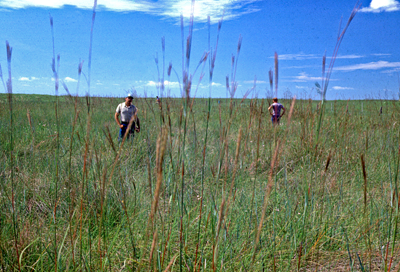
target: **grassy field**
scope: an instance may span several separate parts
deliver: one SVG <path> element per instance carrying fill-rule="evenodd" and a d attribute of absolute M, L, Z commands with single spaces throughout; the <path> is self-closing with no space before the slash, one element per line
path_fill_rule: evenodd
<path fill-rule="evenodd" d="M 359 101 L 326 101 L 320 130 L 318 126 L 321 110 L 318 100 L 281 100 L 287 111 L 279 126 L 272 126 L 267 110 L 270 100 L 253 99 L 237 100 L 196 99 L 188 101 L 180 99 L 162 99 L 162 109 L 150 98 L 136 98 L 133 103 L 139 108 L 141 130 L 132 141 L 117 142 L 118 128 L 114 119 L 115 108 L 122 100 L 118 98 L 91 98 L 89 115 L 85 98 L 13 94 L 10 101 L 5 93 L 0 98 L 0 207 L 0 271 L 233 271 L 400 271 L 398 174 L 400 153 L 399 136 L 400 105 L 398 101 L 369 100 Z"/>

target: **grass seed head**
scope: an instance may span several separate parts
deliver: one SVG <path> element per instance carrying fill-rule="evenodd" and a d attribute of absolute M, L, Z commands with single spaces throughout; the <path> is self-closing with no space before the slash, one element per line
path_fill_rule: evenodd
<path fill-rule="evenodd" d="M 10 42 L 6 41 L 7 55 L 7 61 L 10 63 L 11 62 L 12 48 L 9 44 L 9 43 Z"/>
<path fill-rule="evenodd" d="M 169 66 L 167 72 L 168 77 L 171 75 L 172 65 L 171 61 L 169 64 Z"/>
<path fill-rule="evenodd" d="M 242 37 L 240 34 L 238 42 L 237 52 L 240 52 L 242 44 Z"/>
<path fill-rule="evenodd" d="M 270 88 L 272 92 L 273 86 L 273 72 L 270 68 L 269 73 L 269 78 Z"/>

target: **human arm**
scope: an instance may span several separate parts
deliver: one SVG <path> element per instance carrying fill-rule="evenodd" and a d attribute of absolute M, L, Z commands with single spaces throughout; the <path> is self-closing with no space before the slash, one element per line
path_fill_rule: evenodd
<path fill-rule="evenodd" d="M 282 112 L 281 116 L 283 116 L 286 110 L 282 105 Z"/>
<path fill-rule="evenodd" d="M 269 114 L 272 116 L 273 115 L 270 110 L 272 110 L 270 109 L 274 106 L 270 105 L 268 109 Z"/>
<path fill-rule="evenodd" d="M 136 117 L 136 126 L 135 130 L 136 132 L 140 132 L 140 121 L 138 117 Z"/>
<path fill-rule="evenodd" d="M 116 112 L 114 118 L 115 116 L 115 119 L 119 127 L 122 128 L 123 126 L 120 122 L 119 118 L 119 114 L 120 113 Z"/>
<path fill-rule="evenodd" d="M 134 128 L 136 132 L 140 132 L 140 121 L 138 115 L 137 117 L 138 112 L 138 108 L 136 106 L 135 108 L 133 118 L 135 122 L 135 128 Z"/>

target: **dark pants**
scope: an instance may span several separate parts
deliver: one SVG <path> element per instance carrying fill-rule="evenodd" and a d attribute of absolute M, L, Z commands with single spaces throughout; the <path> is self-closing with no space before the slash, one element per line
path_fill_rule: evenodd
<path fill-rule="evenodd" d="M 271 120 L 273 124 L 279 124 L 280 120 L 280 116 L 278 115 L 272 115 Z"/>
<path fill-rule="evenodd" d="M 128 122 L 122 122 L 120 123 L 124 126 L 121 128 L 120 129 L 119 136 L 118 140 L 121 141 L 126 133 L 127 133 L 127 129 L 129 124 Z M 132 138 L 134 137 L 135 127 L 135 122 L 133 122 L 130 131 L 128 133 L 127 138 L 128 140 L 131 136 Z"/>

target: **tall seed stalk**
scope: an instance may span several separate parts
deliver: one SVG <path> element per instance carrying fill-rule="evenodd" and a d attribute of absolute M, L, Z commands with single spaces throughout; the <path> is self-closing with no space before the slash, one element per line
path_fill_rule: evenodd
<path fill-rule="evenodd" d="M 54 32 L 53 19 L 50 15 L 50 22 L 52 38 L 53 57 L 52 60 L 52 69 L 53 75 L 55 82 L 55 95 L 56 99 L 55 104 L 55 110 L 56 132 L 56 146 L 55 161 L 56 167 L 54 180 L 55 186 L 54 210 L 53 212 L 54 234 L 54 253 L 55 271 L 59 270 L 58 269 L 58 265 L 57 234 L 57 216 L 58 194 L 59 172 L 59 154 L 60 148 L 59 131 L 58 104 L 59 76 L 58 72 L 60 60 L 60 55 L 57 55 L 57 66 L 56 63 L 55 55 Z"/>
<path fill-rule="evenodd" d="M 13 101 L 12 80 L 11 65 L 12 48 L 7 40 L 6 42 L 8 72 L 7 88 L 9 109 L 10 119 L 10 136 L 9 140 L 10 144 L 9 150 L 10 164 L 10 168 L 12 194 L 11 198 L 12 210 L 13 234 L 14 238 L 14 243 L 16 255 L 16 259 L 18 264 L 18 270 L 21 271 L 21 266 L 19 260 L 18 262 L 19 256 L 18 240 L 19 235 L 17 217 L 17 207 L 15 199 L 16 197 L 16 184 L 14 176 L 14 140 L 13 136 L 14 132 L 13 115 Z M 1 76 L 3 83 L 4 84 L 3 76 Z"/>
<path fill-rule="evenodd" d="M 205 165 L 207 145 L 208 135 L 208 131 L 209 123 L 211 112 L 211 101 L 212 83 L 218 46 L 220 30 L 222 25 L 223 17 L 220 20 L 218 24 L 216 44 L 215 49 L 211 48 L 210 33 L 211 33 L 210 28 L 210 16 L 208 16 L 208 43 L 209 53 L 211 57 L 209 59 L 209 90 L 208 107 L 206 123 L 204 143 L 202 156 L 201 179 L 201 196 L 199 212 L 199 220 L 198 227 L 196 249 L 194 266 L 195 264 L 195 272 L 197 267 L 197 259 L 198 251 L 200 243 L 200 230 L 202 219 L 202 212 L 204 193 L 204 179 Z M 199 267 L 199 272 L 200 270 L 201 260 L 200 258 Z"/>
<path fill-rule="evenodd" d="M 273 157 L 271 161 L 271 165 L 268 178 L 268 182 L 265 189 L 265 193 L 263 206 L 262 210 L 261 217 L 257 231 L 254 246 L 254 251 L 252 261 L 254 263 L 258 248 L 262 227 L 264 221 L 266 210 L 268 204 L 269 196 L 273 188 L 274 183 L 274 179 L 273 176 L 275 167 L 278 163 L 279 158 L 279 154 L 283 148 L 286 140 L 286 136 L 282 141 L 282 148 L 281 145 L 281 139 L 278 139 L 275 149 Z M 288 123 L 286 129 L 289 132 L 291 118 L 293 111 L 295 103 L 295 98 L 293 98 L 290 109 L 288 119 Z"/>
<path fill-rule="evenodd" d="M 321 128 L 324 111 L 326 94 L 328 87 L 331 75 L 333 71 L 334 64 L 339 50 L 339 48 L 344 37 L 344 35 L 348 28 L 352 20 L 353 20 L 361 5 L 360 6 L 357 2 L 350 15 L 346 25 L 345 25 L 344 29 L 340 32 L 341 25 L 339 25 L 339 31 L 336 43 L 326 75 L 324 75 L 325 73 L 325 54 L 323 58 L 322 79 L 323 77 L 322 84 L 322 96 L 321 107 L 319 115 L 319 119 L 317 127 L 316 143 L 315 146 L 317 147 L 319 142 L 320 128 Z"/>
<path fill-rule="evenodd" d="M 193 32 L 194 16 L 194 10 L 195 0 L 192 0 L 191 5 L 191 9 L 189 27 L 189 31 L 188 35 L 186 39 L 186 54 L 184 48 L 184 32 L 183 15 L 181 15 L 181 25 L 182 47 L 182 69 L 183 87 L 184 91 L 183 96 L 183 113 L 184 117 L 183 124 L 184 125 L 183 132 L 182 146 L 181 163 L 182 166 L 181 171 L 181 179 L 180 206 L 181 204 L 180 211 L 180 256 L 179 263 L 180 271 L 182 272 L 183 268 L 183 236 L 184 238 L 183 229 L 184 206 L 184 202 L 185 168 L 185 159 L 186 155 L 185 148 L 187 128 L 188 109 L 190 98 L 190 94 L 192 79 L 189 75 L 189 69 L 191 49 Z"/>

